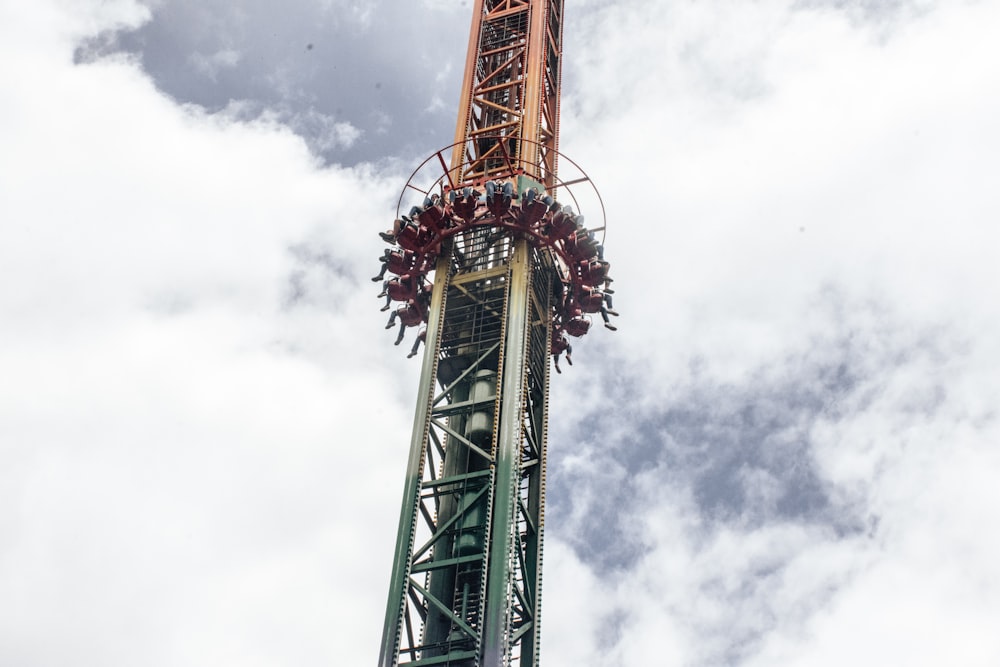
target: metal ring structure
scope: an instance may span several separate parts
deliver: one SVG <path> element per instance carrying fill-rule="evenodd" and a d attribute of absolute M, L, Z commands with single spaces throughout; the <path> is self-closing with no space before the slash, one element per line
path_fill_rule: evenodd
<path fill-rule="evenodd" d="M 396 216 L 398 219 L 403 208 L 403 199 L 409 189 L 425 197 L 436 191 L 440 195 L 446 181 L 453 191 L 460 187 L 482 185 L 476 182 L 468 182 L 456 183 L 451 174 L 454 170 L 448 167 L 445 153 L 450 154 L 454 147 L 468 142 L 459 141 L 444 147 L 429 156 L 414 169 L 403 188 L 397 202 Z M 585 213 L 572 187 L 587 182 L 600 210 L 601 224 L 591 228 L 591 232 L 600 232 L 602 244 L 606 235 L 606 212 L 600 192 L 589 176 L 576 162 L 561 152 L 555 151 L 559 158 L 569 163 L 578 173 L 566 181 L 556 176 L 556 184 L 549 194 L 555 198 L 558 190 L 564 187 L 572 200 L 577 213 Z M 432 161 L 441 166 L 441 171 L 425 190 L 413 183 Z M 508 171 L 495 174 L 489 180 L 512 178 L 518 175 L 518 170 L 510 164 Z M 496 140 L 503 146 L 502 139 L 510 139 L 510 137 L 487 135 L 476 139 Z M 543 144 L 525 139 L 518 139 L 522 142 L 540 146 Z M 504 150 L 504 158 L 510 161 Z"/>
<path fill-rule="evenodd" d="M 499 215 L 494 215 L 482 201 L 475 206 L 476 213 L 468 218 L 459 217 L 450 208 L 445 196 L 446 187 L 455 192 L 467 187 L 482 189 L 486 181 L 510 179 L 521 175 L 532 176 L 521 169 L 514 168 L 512 159 L 506 154 L 506 137 L 492 137 L 501 147 L 501 156 L 493 159 L 505 161 L 507 169 L 495 169 L 486 176 L 462 182 L 452 178 L 453 169 L 448 168 L 445 153 L 466 142 L 456 142 L 431 154 L 412 172 L 397 201 L 396 218 L 401 220 L 407 191 L 418 193 L 421 202 L 433 194 L 441 196 L 445 224 L 437 227 L 423 245 L 408 250 L 415 258 L 412 268 L 396 274 L 401 278 L 421 277 L 412 283 L 417 286 L 434 268 L 434 261 L 448 239 L 477 227 L 490 226 L 500 227 L 527 239 L 538 249 L 546 249 L 551 253 L 563 282 L 574 296 L 596 288 L 601 280 L 595 282 L 592 276 L 585 276 L 581 266 L 596 261 L 602 264 L 605 277 L 610 264 L 603 261 L 603 245 L 606 235 L 606 213 L 600 193 L 587 174 L 573 160 L 561 154 L 557 154 L 578 172 L 566 180 L 555 177 L 556 185 L 546 193 L 554 198 L 560 189 L 564 189 L 578 212 L 582 215 L 581 199 L 600 209 L 601 224 L 587 230 L 595 241 L 599 232 L 600 259 L 596 254 L 583 256 L 568 243 L 570 234 L 549 237 L 544 230 L 552 228 L 542 222 L 553 220 L 554 212 L 548 211 L 532 224 L 521 223 L 513 214 L 521 209 L 510 207 Z M 567 315 L 555 306 L 553 315 L 559 328 L 567 317 L 583 317 L 589 321 L 585 314 Z M 589 186 L 583 189 L 590 201 L 572 187 L 582 184 Z"/>

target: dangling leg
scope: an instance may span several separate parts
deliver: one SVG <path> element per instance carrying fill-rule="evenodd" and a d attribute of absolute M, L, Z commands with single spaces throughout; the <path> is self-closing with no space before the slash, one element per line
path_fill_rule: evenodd
<path fill-rule="evenodd" d="M 387 269 L 387 262 L 383 261 L 381 268 L 379 272 L 376 276 L 372 277 L 372 282 L 377 282 L 383 280 L 385 274 Z"/>
<path fill-rule="evenodd" d="M 395 243 L 400 231 L 405 224 L 409 221 L 406 215 L 401 218 L 403 219 L 396 219 L 393 224 L 392 231 L 380 232 L 379 234 L 382 239 L 388 243 L 394 244 Z"/>
<path fill-rule="evenodd" d="M 615 332 L 618 328 L 611 324 L 610 325 L 610 321 L 607 310 L 602 303 L 601 314 L 605 324 L 605 327 Z"/>
<path fill-rule="evenodd" d="M 387 325 L 384 327 L 387 329 L 391 329 L 395 324 L 395 320 L 397 316 L 397 312 L 393 311 L 390 315 Z"/>
<path fill-rule="evenodd" d="M 420 344 L 420 343 L 424 341 L 426 336 L 426 328 L 423 328 L 418 334 L 415 339 L 412 347 L 410 352 L 407 356 L 407 358 L 411 358 L 417 354 Z"/>
<path fill-rule="evenodd" d="M 604 300 L 607 305 L 607 310 L 608 314 L 614 316 L 618 316 L 619 313 L 613 309 L 612 298 L 610 293 L 604 292 Z"/>
<path fill-rule="evenodd" d="M 393 345 L 400 345 L 404 337 L 406 329 L 406 325 L 401 323 L 397 337 Z"/>

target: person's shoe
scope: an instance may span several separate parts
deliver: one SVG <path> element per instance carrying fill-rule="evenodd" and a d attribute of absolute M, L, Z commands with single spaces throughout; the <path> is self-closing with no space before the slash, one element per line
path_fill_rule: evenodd
<path fill-rule="evenodd" d="M 378 294 L 377 297 L 378 298 L 383 298 L 387 296 L 387 292 L 384 290 Z"/>
<path fill-rule="evenodd" d="M 382 276 L 376 276 L 371 278 L 372 282 L 378 282 L 382 280 L 383 279 Z"/>
<path fill-rule="evenodd" d="M 397 339 L 394 343 L 394 345 L 399 346 L 402 341 L 402 339 Z"/>
<path fill-rule="evenodd" d="M 415 351 L 411 351 L 407 356 L 407 358 L 411 358 L 414 356 L 416 356 L 417 352 Z"/>
<path fill-rule="evenodd" d="M 379 236 L 388 243 L 395 243 L 395 236 L 388 232 L 379 232 Z"/>
<path fill-rule="evenodd" d="M 605 327 L 608 329 L 613 331 L 617 331 L 617 327 L 609 323 L 605 323 Z"/>
<path fill-rule="evenodd" d="M 615 294 L 615 292 L 614 290 L 609 288 L 605 288 L 603 291 L 607 294 Z"/>
<path fill-rule="evenodd" d="M 386 330 L 393 328 L 393 327 L 395 323 L 393 322 L 389 322 L 385 327 Z"/>
<path fill-rule="evenodd" d="M 389 310 L 391 305 L 387 304 L 380 309 L 380 312 L 384 312 Z"/>
<path fill-rule="evenodd" d="M 609 315 L 614 316 L 619 316 L 619 314 L 617 311 L 610 309 L 608 309 L 607 312 Z"/>

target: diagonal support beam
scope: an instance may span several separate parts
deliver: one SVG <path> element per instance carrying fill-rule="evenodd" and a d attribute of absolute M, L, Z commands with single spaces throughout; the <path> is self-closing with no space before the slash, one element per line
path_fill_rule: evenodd
<path fill-rule="evenodd" d="M 439 538 L 444 535 L 451 526 L 460 519 L 468 508 L 474 505 L 477 500 L 485 494 L 489 487 L 487 486 L 481 489 L 469 499 L 467 495 L 463 500 L 462 506 L 455 512 L 453 516 L 444 523 L 438 527 L 436 531 L 422 547 L 414 552 L 412 559 L 415 562 L 434 545 Z"/>
<path fill-rule="evenodd" d="M 443 430 L 460 442 L 465 445 L 491 463 L 493 462 L 493 457 L 488 453 L 462 435 L 452 429 L 446 424 L 443 423 L 436 419 L 431 419 L 432 423 L 438 428 Z"/>
<path fill-rule="evenodd" d="M 447 617 L 453 622 L 466 634 L 474 640 L 478 638 L 478 633 L 461 618 L 428 591 L 411 579 L 409 583 L 411 587 L 417 591 L 424 599 Z"/>
<path fill-rule="evenodd" d="M 434 399 L 432 405 L 436 406 L 441 401 L 457 386 L 475 370 L 479 368 L 481 363 L 491 355 L 495 351 L 500 347 L 500 341 L 489 348 L 472 363 Z"/>

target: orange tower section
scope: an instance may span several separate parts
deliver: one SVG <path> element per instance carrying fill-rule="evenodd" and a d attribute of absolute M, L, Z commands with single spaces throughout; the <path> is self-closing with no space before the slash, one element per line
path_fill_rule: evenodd
<path fill-rule="evenodd" d="M 471 30 L 450 171 L 451 180 L 459 186 L 522 172 L 550 189 L 556 185 L 563 18 L 563 0 L 475 0 L 474 17 Z"/>

